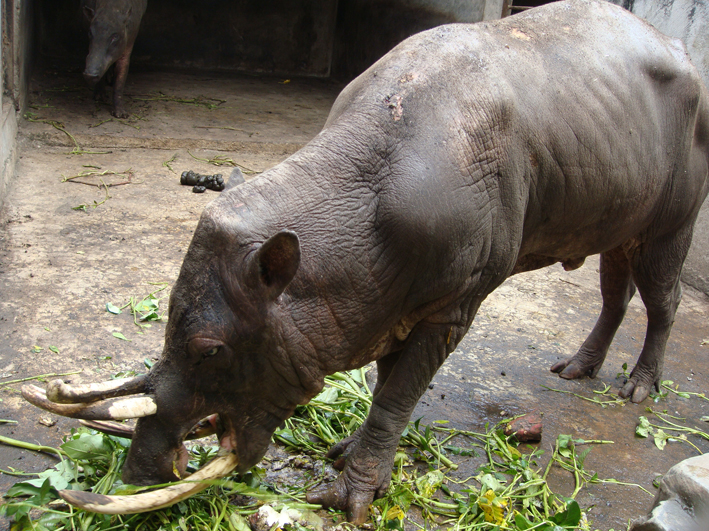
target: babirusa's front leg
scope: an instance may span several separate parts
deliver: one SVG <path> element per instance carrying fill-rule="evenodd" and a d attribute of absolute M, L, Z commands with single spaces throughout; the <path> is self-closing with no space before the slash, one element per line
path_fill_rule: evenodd
<path fill-rule="evenodd" d="M 390 483 L 395 454 L 401 436 L 419 399 L 425 391 L 437 370 L 455 346 L 450 337 L 460 338 L 464 333 L 457 333 L 456 327 L 421 323 L 412 330 L 405 346 L 391 372 L 375 397 L 368 417 L 363 425 L 359 439 L 353 442 L 354 448 L 348 448 L 348 456 L 343 472 L 335 482 L 309 493 L 308 502 L 346 511 L 350 520 L 357 525 L 365 522 L 368 515 L 368 507 L 374 499 L 384 495 Z"/>

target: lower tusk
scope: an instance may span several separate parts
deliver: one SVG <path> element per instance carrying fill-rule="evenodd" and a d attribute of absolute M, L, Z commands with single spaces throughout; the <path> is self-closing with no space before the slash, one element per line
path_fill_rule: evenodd
<path fill-rule="evenodd" d="M 81 424 L 89 428 L 111 435 L 128 439 L 133 438 L 134 429 L 127 425 L 112 421 L 79 419 Z"/>
<path fill-rule="evenodd" d="M 141 393 L 145 390 L 147 381 L 147 374 L 139 377 L 119 379 L 99 383 L 85 384 L 72 386 L 65 383 L 59 379 L 52 380 L 47 386 L 46 396 L 49 400 L 55 402 L 65 404 L 85 403 L 98 401 L 104 399 Z"/>
<path fill-rule="evenodd" d="M 238 465 L 238 458 L 232 452 L 216 458 L 182 482 L 155 491 L 132 495 L 118 496 L 110 496 L 81 491 L 67 490 L 62 490 L 58 493 L 66 501 L 84 510 L 105 514 L 135 514 L 165 508 L 191 496 L 208 487 L 210 483 L 204 481 L 221 478 L 232 472 Z"/>
<path fill-rule="evenodd" d="M 122 420 L 149 416 L 157 413 L 157 406 L 152 396 L 148 395 L 129 398 L 115 398 L 87 404 L 58 404 L 48 399 L 44 390 L 33 385 L 22 386 L 22 394 L 25 399 L 36 406 L 59 415 L 74 418 L 81 418 L 89 420 Z"/>
<path fill-rule="evenodd" d="M 111 421 L 81 419 L 80 423 L 89 428 L 111 435 L 124 438 L 131 439 L 134 433 L 134 429 L 127 425 Z M 216 433 L 216 430 L 209 417 L 202 420 L 185 436 L 185 440 L 190 440 L 202 438 Z"/>

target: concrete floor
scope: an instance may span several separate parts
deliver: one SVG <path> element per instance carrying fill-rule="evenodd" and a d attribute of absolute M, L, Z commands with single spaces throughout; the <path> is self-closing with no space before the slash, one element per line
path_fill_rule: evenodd
<path fill-rule="evenodd" d="M 73 145 L 67 135 L 45 122 L 22 121 L 18 175 L 3 211 L 0 232 L 0 419 L 17 420 L 18 424 L 0 424 L 0 434 L 55 446 L 76 422 L 58 417 L 50 428 L 38 423 L 46 415 L 21 400 L 17 385 L 2 386 L 4 381 L 48 373 L 82 371 L 70 377 L 73 383 L 102 380 L 122 370 L 143 370 L 143 360 L 160 356 L 164 325 L 156 324 L 141 335 L 127 314 L 116 316 L 105 312 L 105 303 L 123 304 L 132 296 L 143 296 L 154 289 L 153 282 L 173 283 L 202 208 L 216 193 L 195 194 L 179 184 L 179 174 L 188 168 L 203 173 L 230 172 L 192 158 L 221 155 L 258 172 L 285 158 L 318 132 L 340 87 L 327 81 L 193 75 L 168 73 L 131 73 L 126 93 L 136 98 L 128 106 L 140 119 L 100 123 L 110 118 L 107 106 L 95 104 L 78 74 L 43 73 L 32 95 L 34 117 L 61 122 L 83 148 L 108 154 L 67 155 Z M 583 268 L 567 273 L 557 266 L 511 278 L 484 303 L 469 334 L 436 377 L 414 414 L 427 422 L 444 419 L 461 429 L 478 430 L 502 417 L 537 410 L 544 413 L 543 447 L 548 451 L 560 432 L 579 438 L 612 440 L 615 444 L 594 447 L 585 464 L 600 477 L 641 484 L 653 492 L 652 480 L 677 462 L 697 453 L 688 445 L 671 441 L 662 452 L 651 441 L 633 436 L 638 417 L 649 405 L 685 418 L 687 424 L 709 431 L 698 419 L 709 414 L 709 402 L 695 398 L 687 400 L 671 395 L 661 403 L 604 408 L 570 395 L 545 390 L 542 385 L 589 396 L 607 384 L 618 390 L 623 363 L 633 364 L 641 348 L 645 325 L 644 306 L 636 297 L 601 372 L 596 380 L 564 381 L 547 370 L 558 358 L 573 354 L 593 326 L 600 307 L 596 259 L 589 259 Z M 683 391 L 707 391 L 709 360 L 709 297 L 687 288 L 668 347 L 664 377 L 679 383 Z M 634 487 L 592 485 L 578 499 L 596 530 L 625 529 L 629 519 L 645 513 L 653 498 Z M 0 466 L 38 472 L 52 463 L 52 459 L 0 445 Z M 130 168 L 130 174 L 106 176 L 103 182 L 115 184 L 104 204 L 105 189 L 60 180 L 86 170 L 88 165 L 119 173 Z M 200 96 L 225 100 L 215 109 L 155 99 L 157 91 L 184 99 Z M 574 489 L 571 476 L 555 468 L 550 481 L 565 496 Z M 17 480 L 0 474 L 0 493 Z M 474 471 L 476 461 L 463 461 L 460 475 Z M 709 451 L 709 442 L 691 438 L 702 451 Z M 175 155 L 174 174 L 163 164 Z M 130 342 L 114 338 L 113 332 L 121 332 Z M 86 212 L 72 209 L 81 204 L 89 205 Z M 83 179 L 99 185 L 97 176 Z"/>

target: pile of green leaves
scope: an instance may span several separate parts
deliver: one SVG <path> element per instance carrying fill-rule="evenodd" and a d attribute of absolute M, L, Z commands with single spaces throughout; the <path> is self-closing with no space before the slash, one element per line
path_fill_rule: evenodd
<path fill-rule="evenodd" d="M 336 373 L 325 378 L 325 386 L 322 392 L 304 406 L 298 406 L 294 415 L 286 421 L 285 426 L 275 432 L 273 439 L 294 451 L 311 454 L 323 458 L 332 445 L 350 436 L 366 420 L 372 401 L 372 396 L 365 379 L 365 368 L 343 373 Z"/>
<path fill-rule="evenodd" d="M 0 507 L 0 516 L 13 518 L 12 531 L 34 530 L 39 531 L 61 530 L 106 531 L 125 529 L 180 531 L 197 530 L 250 531 L 246 517 L 257 512 L 259 507 L 267 502 L 276 510 L 286 507 L 303 511 L 315 507 L 302 502 L 303 489 L 285 494 L 280 494 L 264 483 L 257 469 L 239 478 L 234 477 L 212 482 L 212 486 L 192 497 L 163 510 L 133 515 L 106 515 L 83 512 L 65 504 L 59 497 L 58 491 L 63 489 L 86 490 L 104 494 L 132 494 L 142 489 L 122 484 L 120 477 L 120 470 L 126 458 L 130 441 L 81 428 L 72 433 L 57 450 L 61 456 L 60 463 L 33 478 L 15 484 L 5 496 L 11 500 Z M 215 455 L 216 448 L 194 446 L 190 452 L 192 458 L 187 468 L 195 471 Z M 2 472 L 18 475 L 26 475 L 14 470 Z M 232 503 L 237 496 L 241 504 Z"/>
<path fill-rule="evenodd" d="M 584 485 L 603 481 L 582 468 L 589 449 L 577 452 L 577 447 L 591 442 L 560 435 L 547 466 L 542 470 L 538 464 L 542 449 L 523 454 L 515 442 L 504 435 L 500 425 L 486 427 L 486 431 L 479 433 L 447 428 L 445 420 L 426 427 L 418 420 L 409 424 L 402 437 L 388 494 L 374 503 L 371 509 L 371 520 L 376 529 L 404 529 L 404 524 L 420 526 L 421 517 L 432 525 L 465 530 L 557 531 L 589 529 L 575 497 Z M 56 466 L 14 486 L 6 495 L 12 500 L 0 508 L 0 514 L 14 518 L 13 529 L 107 531 L 121 528 L 170 531 L 209 530 L 248 531 L 246 517 L 257 512 L 261 505 L 269 504 L 277 510 L 284 508 L 310 509 L 303 501 L 308 481 L 279 489 L 265 482 L 265 470 L 257 467 L 243 477 L 231 477 L 215 482 L 203 492 L 170 508 L 138 515 L 100 515 L 77 510 L 58 501 L 58 490 L 69 488 L 109 494 L 127 494 L 140 490 L 121 483 L 119 475 L 131 441 L 83 429 L 72 432 L 58 451 L 63 457 Z M 351 435 L 364 422 L 372 403 L 372 395 L 365 378 L 366 368 L 326 377 L 325 389 L 307 405 L 298 407 L 294 416 L 274 434 L 274 440 L 291 451 L 321 459 L 333 444 Z M 553 464 L 566 469 L 576 477 L 576 489 L 569 498 L 553 493 L 546 480 Z M 482 464 L 473 477 L 457 478 L 455 458 L 482 458 Z M 196 470 L 214 455 L 216 447 L 193 446 L 189 469 Z"/>
<path fill-rule="evenodd" d="M 483 434 L 444 427 L 445 421 L 435 422 L 433 426 L 423 426 L 420 419 L 409 424 L 402 436 L 390 488 L 386 496 L 374 502 L 371 513 L 372 521 L 378 529 L 404 529 L 404 522 L 412 506 L 418 507 L 423 517 L 435 525 L 463 530 L 529 530 L 552 531 L 588 529 L 578 503 L 573 500 L 585 484 L 617 481 L 600 479 L 582 468 L 590 447 L 577 453 L 576 446 L 609 441 L 586 441 L 563 435 L 558 438 L 551 460 L 543 471 L 539 469 L 538 460 L 545 451 L 537 450 L 525 455 L 519 451 L 515 442 L 504 435 L 501 425 L 488 427 Z M 325 389 L 307 405 L 298 407 L 294 416 L 274 435 L 274 439 L 294 451 L 307 453 L 321 458 L 333 444 L 353 434 L 366 417 L 372 402 L 372 396 L 365 379 L 366 368 L 327 377 Z M 577 487 L 569 499 L 551 492 L 546 480 L 553 464 L 573 473 Z M 458 479 L 453 475 L 458 466 L 451 459 L 455 457 L 485 457 L 486 461 L 472 478 Z"/>

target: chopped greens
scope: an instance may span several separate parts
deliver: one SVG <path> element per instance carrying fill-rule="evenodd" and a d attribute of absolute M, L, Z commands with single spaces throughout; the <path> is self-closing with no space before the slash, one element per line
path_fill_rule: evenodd
<path fill-rule="evenodd" d="M 324 389 L 307 405 L 298 407 L 293 417 L 274 433 L 274 441 L 297 455 L 284 460 L 290 463 L 312 463 L 298 472 L 305 476 L 291 483 L 280 484 L 281 471 L 270 457 L 246 474 L 209 482 L 211 486 L 197 495 L 162 510 L 133 515 L 100 515 L 77 510 L 58 501 L 58 490 L 70 488 L 109 494 L 135 493 L 137 489 L 121 483 L 120 472 L 131 441 L 82 428 L 73 431 L 55 451 L 62 459 L 52 468 L 16 484 L 7 494 L 8 501 L 0 509 L 0 515 L 14 519 L 13 529 L 104 531 L 119 529 L 181 531 L 202 530 L 246 531 L 250 529 L 322 529 L 322 519 L 312 512 L 318 507 L 305 503 L 305 492 L 323 479 L 325 454 L 334 443 L 354 434 L 368 414 L 373 398 L 362 369 L 327 376 Z M 388 493 L 371 505 L 369 530 L 402 530 L 420 526 L 421 517 L 426 528 L 448 528 L 458 530 L 560 531 L 590 529 L 579 504 L 574 499 L 584 486 L 591 483 L 620 483 L 614 480 L 602 480 L 583 467 L 591 447 L 580 450 L 583 445 L 606 443 L 611 441 L 587 441 L 559 435 L 546 468 L 537 463 L 544 452 L 540 448 L 524 454 L 513 439 L 505 436 L 501 425 L 489 426 L 481 433 L 449 428 L 443 420 L 427 426 L 419 419 L 410 423 L 402 436 Z M 574 475 L 576 488 L 568 499 L 551 491 L 546 479 L 554 465 Z M 195 443 L 190 448 L 189 471 L 195 471 L 215 455 L 217 443 Z M 456 477 L 457 462 L 470 457 L 484 460 L 472 477 Z M 143 301 L 123 306 L 136 313 L 142 302 L 154 300 L 147 296 Z M 345 517 L 331 510 L 328 515 L 335 523 Z"/>

